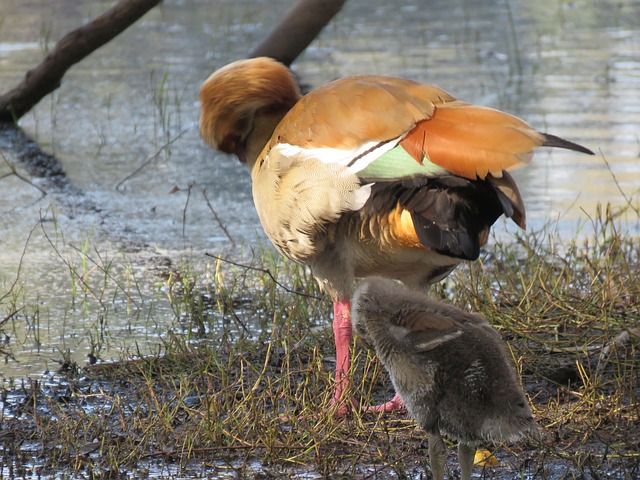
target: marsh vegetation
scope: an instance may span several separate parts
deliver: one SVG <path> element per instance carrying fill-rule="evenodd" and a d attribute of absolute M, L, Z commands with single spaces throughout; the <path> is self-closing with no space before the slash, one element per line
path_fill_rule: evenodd
<path fill-rule="evenodd" d="M 336 419 L 324 409 L 330 402 L 333 342 L 330 327 L 323 319 L 331 305 L 317 292 L 309 272 L 278 257 L 267 248 L 256 256 L 248 268 L 211 259 L 202 270 L 184 266 L 157 272 L 176 317 L 174 327 L 163 336 L 162 347 L 155 355 L 124 355 L 122 360 L 83 367 L 72 362 L 38 380 L 21 380 L 2 387 L 2 475 L 44 475 L 63 472 L 71 476 L 116 476 L 120 474 L 244 478 L 423 478 L 427 469 L 425 434 L 405 414 L 365 415 L 356 411 L 346 419 Z M 458 269 L 431 293 L 487 317 L 507 342 L 537 420 L 545 431 L 542 441 L 497 449 L 494 454 L 497 465 L 482 468 L 482 478 L 635 478 L 640 467 L 640 389 L 638 383 L 640 334 L 638 242 L 623 233 L 624 226 L 615 221 L 618 212 L 602 207 L 585 226 L 580 240 L 563 239 L 551 227 L 518 236 L 515 242 L 497 243 L 477 262 Z M 393 394 L 387 377 L 370 351 L 354 349 L 353 393 L 365 405 Z M 116 278 L 102 273 L 105 284 Z"/>

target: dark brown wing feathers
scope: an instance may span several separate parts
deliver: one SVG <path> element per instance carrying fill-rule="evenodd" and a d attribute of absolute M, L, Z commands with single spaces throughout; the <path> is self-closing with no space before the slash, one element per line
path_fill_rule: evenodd
<path fill-rule="evenodd" d="M 501 214 L 513 215 L 514 209 L 510 202 L 500 195 L 492 184 L 486 181 L 467 179 L 451 175 L 445 175 L 441 177 L 405 179 L 401 181 L 378 182 L 373 185 L 371 197 L 360 213 L 368 218 L 375 215 L 385 216 L 399 205 L 411 214 L 415 233 L 421 244 L 440 253 L 457 258 L 473 260 L 478 258 L 481 246 L 486 240 L 488 230 Z"/>

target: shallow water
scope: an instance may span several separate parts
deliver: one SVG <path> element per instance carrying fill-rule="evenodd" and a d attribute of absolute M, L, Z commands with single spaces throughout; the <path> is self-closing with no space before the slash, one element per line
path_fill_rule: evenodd
<path fill-rule="evenodd" d="M 0 319 L 12 312 L 10 304 L 31 306 L 4 325 L 15 358 L 0 366 L 0 378 L 24 377 L 57 367 L 63 353 L 84 364 L 93 339 L 104 337 L 100 358 L 116 358 L 124 345 L 143 353 L 155 350 L 173 319 L 160 274 L 167 263 L 190 261 L 202 266 L 205 251 L 225 255 L 237 252 L 213 217 L 202 190 L 236 242 L 253 244 L 262 233 L 251 201 L 249 177 L 237 160 L 212 153 L 197 136 L 197 93 L 200 83 L 215 69 L 246 54 L 266 33 L 292 2 L 287 1 L 197 0 L 167 0 L 125 33 L 68 71 L 61 87 L 21 120 L 20 125 L 48 152 L 58 157 L 73 189 L 53 189 L 43 180 L 35 179 L 32 186 L 11 173 L 9 163 L 26 175 L 7 139 L 0 142 L 0 290 L 3 301 Z M 497 107 L 521 116 L 536 127 L 583 144 L 598 152 L 593 158 L 561 150 L 539 152 L 530 166 L 515 173 L 527 205 L 529 224 L 533 229 L 557 220 L 557 229 L 569 235 L 586 223 L 600 201 L 622 207 L 640 186 L 640 4 L 632 0 L 539 1 L 501 0 L 479 2 L 436 0 L 423 9 L 406 0 L 350 0 L 338 17 L 293 66 L 307 85 L 316 86 L 353 73 L 395 74 L 438 85 L 467 101 Z M 0 8 L 0 93 L 10 89 L 66 31 L 101 13 L 107 6 L 100 1 L 41 0 L 32 2 L 4 1 Z M 97 286 L 107 264 L 118 285 L 102 290 Z M 83 293 L 71 273 L 75 268 L 95 289 Z M 499 221 L 494 232 L 508 237 L 515 228 Z M 638 233 L 638 219 L 629 214 L 629 229 Z M 43 197 L 37 187 L 45 185 L 50 193 Z M 185 189 L 194 184 L 189 199 Z"/>

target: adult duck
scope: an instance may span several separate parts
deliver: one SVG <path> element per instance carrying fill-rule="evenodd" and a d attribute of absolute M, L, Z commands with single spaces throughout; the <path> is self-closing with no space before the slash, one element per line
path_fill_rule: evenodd
<path fill-rule="evenodd" d="M 371 75 L 342 78 L 302 96 L 291 70 L 269 57 L 236 61 L 214 72 L 200 88 L 200 134 L 212 148 L 235 155 L 251 172 L 254 202 L 264 230 L 277 249 L 289 259 L 310 266 L 323 291 L 333 299 L 336 352 L 336 384 L 333 402 L 338 404 L 338 414 L 344 414 L 354 403 L 347 391 L 351 341 L 350 300 L 354 278 L 375 275 L 398 279 L 410 285 L 423 287 L 444 278 L 463 260 L 476 260 L 493 224 L 503 213 L 521 227 L 525 228 L 525 207 L 515 182 L 506 170 L 529 162 L 537 146 L 560 147 L 591 154 L 591 150 L 549 134 L 538 132 L 522 120 L 504 112 L 459 101 L 444 90 L 403 78 Z M 373 409 L 392 409 L 401 405 L 397 398 Z"/>

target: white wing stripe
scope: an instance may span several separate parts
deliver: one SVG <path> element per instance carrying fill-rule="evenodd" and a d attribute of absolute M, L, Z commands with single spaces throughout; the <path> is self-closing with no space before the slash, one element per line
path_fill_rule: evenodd
<path fill-rule="evenodd" d="M 370 149 L 372 150 L 363 155 L 359 158 L 351 165 L 347 168 L 347 172 L 356 174 L 360 171 L 363 170 L 378 158 L 396 146 L 398 142 L 394 141 L 389 141 L 389 142 L 378 144 L 376 148 Z"/>
<path fill-rule="evenodd" d="M 376 159 L 396 146 L 402 137 L 384 143 L 372 141 L 364 143 L 356 149 L 347 150 L 327 147 L 313 148 L 306 148 L 286 143 L 282 143 L 278 144 L 272 148 L 272 153 L 277 153 L 285 157 L 298 159 L 302 161 L 310 159 L 315 159 L 327 164 L 338 164 L 347 168 L 346 173 L 355 174 L 364 169 Z M 355 159 L 357 159 L 352 165 L 348 165 Z"/>

